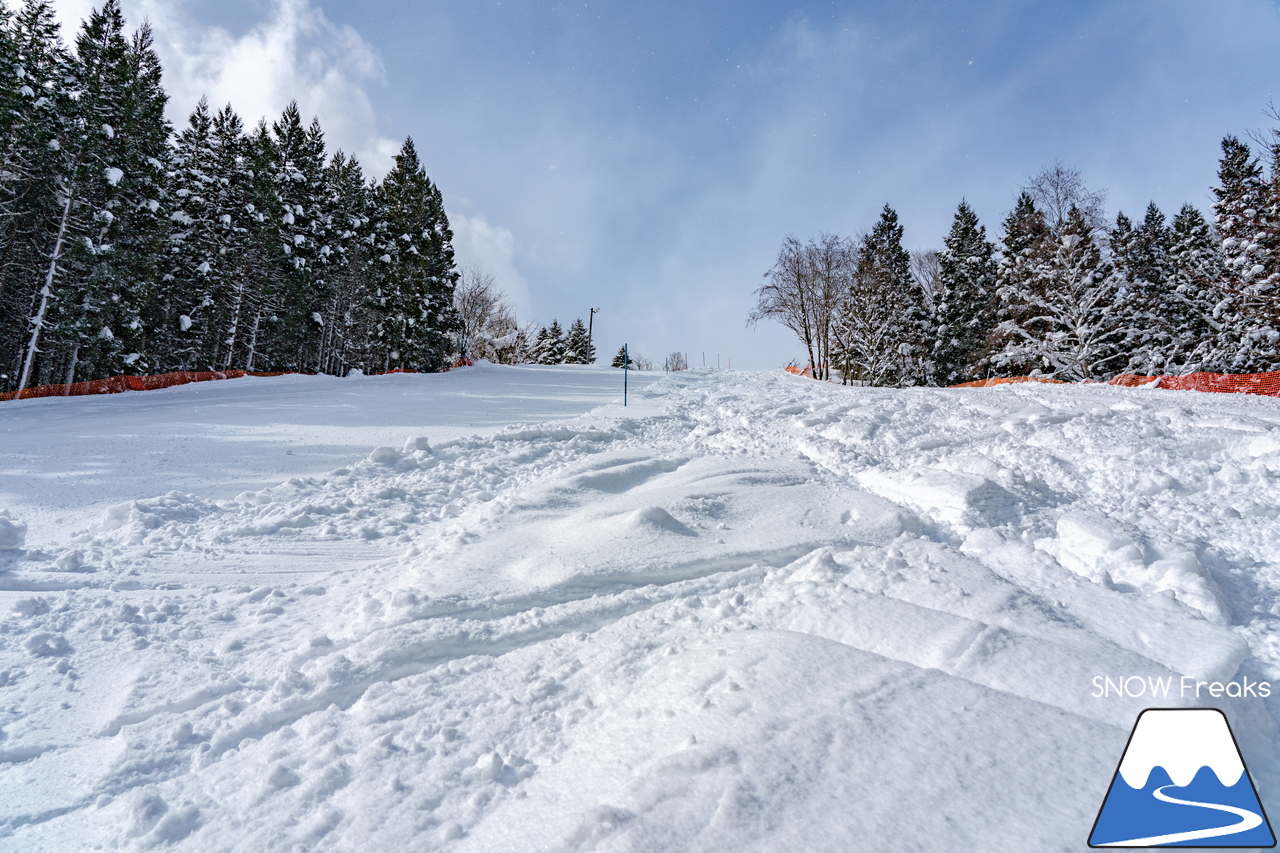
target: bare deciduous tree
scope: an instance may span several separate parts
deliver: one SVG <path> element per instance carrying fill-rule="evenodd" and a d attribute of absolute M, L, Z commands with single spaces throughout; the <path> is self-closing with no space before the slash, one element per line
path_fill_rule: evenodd
<path fill-rule="evenodd" d="M 832 347 L 832 325 L 838 307 L 848 289 L 850 242 L 836 235 L 824 234 L 804 245 L 791 235 L 785 239 L 774 266 L 765 276 L 765 283 L 756 291 L 757 305 L 748 318 L 748 326 L 765 319 L 776 320 L 794 332 L 805 346 L 816 378 L 829 379 Z"/>
<path fill-rule="evenodd" d="M 1091 191 L 1086 185 L 1079 170 L 1065 165 L 1059 159 L 1030 178 L 1022 189 L 1030 195 L 1039 210 L 1044 212 L 1047 222 L 1056 234 L 1060 232 L 1068 220 L 1072 208 L 1079 208 L 1091 230 L 1098 231 L 1108 228 L 1105 211 L 1106 191 Z"/>
<path fill-rule="evenodd" d="M 937 250 L 917 250 L 911 252 L 911 273 L 921 291 L 931 304 L 935 293 L 938 289 L 938 284 L 941 274 L 940 256 Z"/>
<path fill-rule="evenodd" d="M 454 293 L 454 304 L 461 320 L 461 327 L 456 336 L 456 348 L 459 354 L 470 359 L 485 358 L 502 363 L 521 360 L 521 332 L 528 339 L 527 330 L 521 330 L 513 309 L 491 274 L 473 266 L 463 268 Z"/>
<path fill-rule="evenodd" d="M 686 355 L 682 352 L 676 351 L 669 354 L 664 361 L 664 370 L 669 371 L 677 371 L 686 369 L 687 365 Z"/>

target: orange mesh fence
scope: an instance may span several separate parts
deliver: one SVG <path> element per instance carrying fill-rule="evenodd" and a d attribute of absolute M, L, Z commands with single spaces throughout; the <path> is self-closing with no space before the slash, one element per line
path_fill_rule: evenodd
<path fill-rule="evenodd" d="M 1175 390 L 1191 390 L 1222 393 L 1241 393 L 1280 397 L 1280 372 L 1272 372 L 1248 374 L 1225 374 L 1198 372 L 1182 376 L 1145 376 L 1126 374 L 1115 377 L 1107 384 L 1132 387 L 1154 384 L 1157 388 Z"/>
<path fill-rule="evenodd" d="M 30 387 L 18 392 L 0 392 L 0 401 L 46 397 L 81 396 L 161 389 L 191 383 L 236 378 L 245 376 L 268 377 L 287 375 L 315 375 L 288 371 L 249 371 L 232 369 L 224 371 L 182 371 L 155 375 L 133 376 L 120 375 L 103 379 L 71 383 Z M 367 375 L 376 376 L 400 373 L 418 373 L 414 370 L 395 369 Z"/>
<path fill-rule="evenodd" d="M 805 377 L 813 378 L 813 370 L 812 366 L 806 367 L 802 369 L 797 366 L 791 365 L 785 368 L 786 372 L 796 375 L 807 376 Z"/>
<path fill-rule="evenodd" d="M 1198 372 L 1182 376 L 1148 376 L 1124 374 L 1111 379 L 1106 384 L 1127 387 L 1152 386 L 1158 388 L 1174 390 L 1190 390 L 1219 393 L 1242 393 L 1280 397 L 1280 372 L 1273 372 L 1250 374 L 1225 374 Z M 1001 377 L 960 384 L 951 387 L 975 388 L 1032 381 L 1059 384 L 1065 384 L 1060 380 L 1041 377 Z"/>
<path fill-rule="evenodd" d="M 999 377 L 958 384 L 950 387 L 977 388 L 1008 384 L 1031 382 L 1054 384 L 1067 384 L 1060 380 L 1044 377 L 1019 376 L 1021 377 Z"/>

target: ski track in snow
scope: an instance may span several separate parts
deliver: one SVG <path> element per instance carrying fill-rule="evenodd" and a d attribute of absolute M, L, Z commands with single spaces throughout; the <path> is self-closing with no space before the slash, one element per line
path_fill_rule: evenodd
<path fill-rule="evenodd" d="M 1094 675 L 1280 680 L 1280 400 L 1103 387 L 1008 386 L 992 389 L 849 389 L 776 374 L 688 371 L 634 392 L 632 408 L 608 405 L 576 418 L 437 442 L 429 427 L 322 476 L 298 476 L 223 499 L 175 491 L 113 505 L 84 530 L 29 529 L 24 549 L 0 555 L 0 850 L 134 849 L 221 850 L 1081 850 L 1138 710 L 1195 701 L 1092 698 Z M 1222 699 L 1264 800 L 1280 791 L 1275 741 L 1278 700 Z"/>

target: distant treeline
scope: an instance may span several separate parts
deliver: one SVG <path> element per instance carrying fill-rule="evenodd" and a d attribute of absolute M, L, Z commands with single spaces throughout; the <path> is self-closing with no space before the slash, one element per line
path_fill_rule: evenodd
<path fill-rule="evenodd" d="M 887 204 L 873 229 L 856 239 L 826 234 L 804 243 L 788 237 L 766 278 L 748 322 L 776 319 L 798 334 L 819 376 L 878 385 L 948 385 L 995 375 L 1046 375 L 1072 380 L 1105 379 L 1121 373 L 1183 374 L 1201 370 L 1230 373 L 1280 370 L 1280 130 L 1276 130 L 1261 140 L 1270 167 L 1266 170 L 1245 142 L 1231 135 L 1224 139 L 1211 220 L 1187 203 L 1169 223 L 1153 202 L 1136 223 L 1120 212 L 1112 222 L 1103 216 L 1103 193 L 1089 192 L 1078 172 L 1057 163 L 1030 180 L 1003 221 L 998 245 L 990 241 L 970 206 L 962 200 L 941 251 L 911 254 L 903 248 L 898 216 Z"/>
<path fill-rule="evenodd" d="M 320 123 L 304 124 L 294 104 L 277 121 L 247 130 L 230 106 L 213 113 L 203 101 L 176 135 L 163 116 L 167 99 L 148 26 L 126 36 L 119 0 L 108 0 L 83 23 L 72 50 L 64 47 L 48 0 L 30 0 L 17 12 L 0 5 L 0 390 L 125 374 L 236 368 L 336 373 L 406 368 L 437 371 L 456 352 L 461 323 L 453 301 L 458 275 L 440 191 L 426 175 L 408 139 L 381 183 L 366 178 L 357 160 L 341 152 L 328 157 Z"/>

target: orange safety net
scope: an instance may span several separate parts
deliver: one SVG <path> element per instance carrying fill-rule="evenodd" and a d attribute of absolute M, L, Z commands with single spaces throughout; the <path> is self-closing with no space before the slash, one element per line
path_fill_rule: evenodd
<path fill-rule="evenodd" d="M 1051 384 L 1066 384 L 1061 380 L 1045 377 L 1019 376 L 1021 377 L 999 377 L 958 384 L 950 387 L 963 388 L 974 388 L 989 387 L 998 385 L 1031 382 L 1035 382 Z"/>
<path fill-rule="evenodd" d="M 802 369 L 793 365 L 785 367 L 786 372 L 796 375 L 800 375 L 813 378 L 813 369 L 811 365 Z"/>
<path fill-rule="evenodd" d="M 245 376 L 268 377 L 287 375 L 315 375 L 288 371 L 249 371 L 232 369 L 224 371 L 182 371 L 157 375 L 131 376 L 122 375 L 102 379 L 71 383 L 30 387 L 18 392 L 0 392 L 0 401 L 46 397 L 80 396 L 160 389 L 197 382 L 236 378 Z M 396 369 L 367 375 L 374 376 L 402 373 L 418 373 L 414 370 Z"/>
<path fill-rule="evenodd" d="M 1181 376 L 1146 376 L 1123 373 L 1104 384 L 1127 387 L 1147 386 L 1172 390 L 1189 390 L 1219 393 L 1241 393 L 1280 397 L 1280 372 L 1273 372 L 1249 374 L 1226 374 L 1199 372 Z M 959 384 L 951 387 L 962 388 L 976 388 L 1032 381 L 1059 384 L 1065 384 L 1060 380 L 1042 377 L 1000 377 Z"/>
<path fill-rule="evenodd" d="M 1147 376 L 1124 374 L 1114 378 L 1106 384 L 1130 387 L 1145 386 L 1174 390 L 1190 390 L 1223 393 L 1241 393 L 1276 397 L 1280 397 L 1280 372 L 1271 372 L 1248 374 L 1226 374 L 1198 372 L 1182 376 Z"/>

